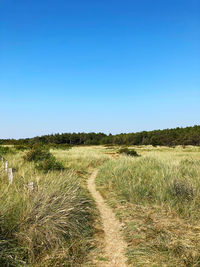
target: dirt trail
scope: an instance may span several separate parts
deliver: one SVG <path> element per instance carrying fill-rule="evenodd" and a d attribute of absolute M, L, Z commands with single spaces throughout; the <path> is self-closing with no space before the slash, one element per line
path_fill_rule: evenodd
<path fill-rule="evenodd" d="M 99 209 L 103 225 L 103 229 L 105 233 L 105 258 L 109 260 L 105 262 L 101 262 L 100 266 L 105 267 L 126 267 L 127 265 L 125 264 L 126 260 L 125 255 L 124 257 L 124 252 L 126 248 L 126 244 L 123 240 L 120 233 L 120 222 L 116 219 L 114 214 L 110 207 L 105 203 L 102 197 L 98 191 L 96 190 L 95 181 L 96 176 L 98 171 L 97 170 L 93 172 L 88 181 L 88 188 L 94 199 L 96 202 L 98 210 Z"/>

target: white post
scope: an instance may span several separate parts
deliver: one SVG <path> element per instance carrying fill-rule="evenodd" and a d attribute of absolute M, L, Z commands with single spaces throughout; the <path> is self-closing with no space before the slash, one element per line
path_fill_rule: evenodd
<path fill-rule="evenodd" d="M 8 169 L 8 163 L 9 162 L 5 161 L 5 170 L 7 173 Z"/>
<path fill-rule="evenodd" d="M 28 189 L 31 191 L 33 191 L 34 187 L 34 183 L 32 182 L 31 181 L 28 185 Z"/>
<path fill-rule="evenodd" d="M 13 175 L 12 168 L 9 168 L 8 171 L 8 176 L 9 184 L 12 184 L 13 180 Z"/>

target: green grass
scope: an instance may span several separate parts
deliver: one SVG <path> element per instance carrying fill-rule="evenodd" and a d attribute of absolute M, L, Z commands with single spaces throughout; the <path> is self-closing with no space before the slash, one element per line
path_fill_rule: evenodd
<path fill-rule="evenodd" d="M 71 169 L 75 170 L 78 174 L 85 174 L 89 169 L 89 171 L 100 166 L 105 162 L 109 160 L 109 156 L 104 154 L 104 149 L 101 147 L 97 147 L 93 146 L 95 147 L 74 147 L 67 151 L 61 150 L 51 150 L 51 152 L 59 161 L 64 162 L 64 165 L 65 169 Z"/>
<path fill-rule="evenodd" d="M 200 153 L 198 148 L 188 148 L 184 149 L 180 148 L 152 148 L 143 146 L 139 148 L 133 147 L 143 157 L 133 158 L 129 156 L 121 156 L 105 163 L 100 169 L 97 179 L 97 186 L 101 193 L 115 210 L 117 215 L 124 225 L 124 235 L 128 243 L 127 255 L 131 266 L 200 266 L 200 226 L 199 222 L 200 216 Z"/>
<path fill-rule="evenodd" d="M 33 161 L 29 162 L 23 159 L 26 152 L 20 151 L 13 154 L 6 154 L 5 156 L 14 172 L 14 179 L 13 184 L 9 186 L 7 175 L 4 170 L 3 163 L 0 167 L 0 266 L 82 266 L 87 262 L 89 253 L 94 245 L 93 238 L 94 231 L 93 224 L 96 217 L 96 211 L 93 203 L 86 189 L 84 178 L 89 175 L 90 168 L 97 166 L 105 160 L 106 156 L 101 156 L 97 152 L 74 148 L 70 150 L 53 150 L 52 152 L 58 160 L 62 160 L 65 165 L 66 169 L 62 171 L 53 171 L 46 173 L 37 169 Z M 29 190 L 28 183 L 33 181 L 34 185 L 34 191 Z"/>
<path fill-rule="evenodd" d="M 102 261 L 106 260 L 100 248 L 95 248 L 96 244 L 94 238 L 95 234 L 99 238 L 94 225 L 97 220 L 97 212 L 94 204 L 88 193 L 86 186 L 86 180 L 94 168 L 100 168 L 96 183 L 99 190 L 108 203 L 112 206 L 123 226 L 123 234 L 128 244 L 127 255 L 130 266 L 200 266 L 200 148 L 189 146 L 185 148 L 179 147 L 174 148 L 143 146 L 135 146 L 129 147 L 138 153 L 141 157 L 134 157 L 117 154 L 119 147 L 113 146 L 108 148 L 102 146 L 76 147 L 65 150 L 53 148 L 49 151 L 58 162 L 62 162 L 64 170 L 52 170 L 46 173 L 37 168 L 37 162 L 24 160 L 24 156 L 28 151 L 21 149 L 16 149 L 12 147 L 10 151 L 6 150 L 3 156 L 9 163 L 9 167 L 13 167 L 14 180 L 12 185 L 8 186 L 8 178 L 0 161 L 0 266 L 29 266 L 33 267 L 52 266 L 94 266 L 91 256 Z M 34 182 L 34 190 L 30 191 L 28 187 L 29 182 Z M 100 225 L 96 225 L 100 232 Z"/>

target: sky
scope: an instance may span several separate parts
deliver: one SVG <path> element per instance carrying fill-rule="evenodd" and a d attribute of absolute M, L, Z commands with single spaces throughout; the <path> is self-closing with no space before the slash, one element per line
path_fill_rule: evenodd
<path fill-rule="evenodd" d="M 31 137 L 45 134 L 69 132 L 95 132 L 116 133 L 191 126 L 200 124 L 200 0 L 72 0 L 0 0 L 0 138 L 18 138 Z"/>

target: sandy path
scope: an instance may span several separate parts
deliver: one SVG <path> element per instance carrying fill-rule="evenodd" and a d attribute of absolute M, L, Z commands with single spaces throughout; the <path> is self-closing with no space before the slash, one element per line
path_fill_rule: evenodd
<path fill-rule="evenodd" d="M 116 218 L 113 212 L 109 206 L 105 203 L 102 197 L 98 191 L 96 189 L 95 183 L 95 179 L 98 171 L 94 171 L 88 180 L 88 188 L 94 199 L 96 202 L 98 210 L 99 209 L 103 225 L 103 229 L 105 233 L 105 257 L 109 260 L 105 262 L 101 262 L 101 266 L 104 267 L 126 267 L 127 265 L 125 264 L 126 260 L 124 253 L 126 247 L 126 243 L 123 240 L 120 233 L 120 223 Z"/>

